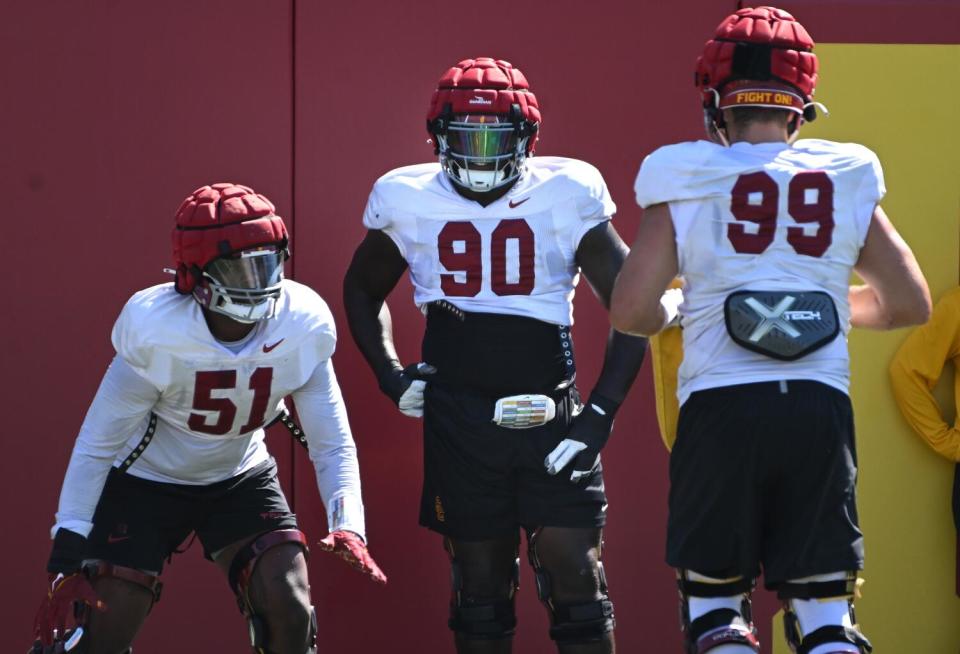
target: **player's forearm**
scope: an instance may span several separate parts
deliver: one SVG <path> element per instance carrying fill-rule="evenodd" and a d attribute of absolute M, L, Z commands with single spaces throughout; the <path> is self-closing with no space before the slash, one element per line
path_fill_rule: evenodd
<path fill-rule="evenodd" d="M 850 286 L 848 294 L 848 300 L 850 308 L 850 318 L 851 326 L 861 328 L 884 329 L 888 322 L 884 311 L 876 294 L 873 289 L 866 285 Z"/>
<path fill-rule="evenodd" d="M 62 486 L 55 523 L 50 532 L 52 538 L 58 529 L 63 528 L 87 537 L 93 526 L 92 519 L 114 460 L 112 456 L 108 457 L 99 457 L 74 449 Z"/>
<path fill-rule="evenodd" d="M 159 391 L 134 371 L 121 357 L 116 356 L 108 368 L 88 411 L 75 442 L 61 492 L 54 533 L 58 527 L 62 527 L 86 536 L 92 527 L 92 517 L 111 467 L 130 436 L 142 428 L 147 416 L 159 398 Z"/>
<path fill-rule="evenodd" d="M 294 393 L 293 397 L 308 445 L 309 455 L 315 470 L 318 490 L 327 512 L 329 530 L 346 529 L 365 537 L 364 519 L 358 458 L 355 444 L 349 424 L 346 408 L 332 363 L 329 359 L 314 371 L 307 383 Z"/>
<path fill-rule="evenodd" d="M 850 322 L 853 327 L 880 330 L 888 330 L 923 323 L 929 316 L 929 312 L 925 312 L 909 304 L 886 301 L 869 285 L 850 286 L 848 294 L 848 299 L 850 307 Z"/>
<path fill-rule="evenodd" d="M 647 339 L 643 337 L 627 335 L 612 328 L 609 333 L 602 371 L 592 391 L 614 402 L 618 406 L 623 402 L 641 367 L 647 347 Z"/>
<path fill-rule="evenodd" d="M 344 282 L 344 302 L 351 335 L 374 374 L 378 377 L 390 368 L 399 366 L 399 359 L 393 342 L 392 321 L 390 311 L 384 299 L 371 296 L 362 289 L 349 274 Z"/>

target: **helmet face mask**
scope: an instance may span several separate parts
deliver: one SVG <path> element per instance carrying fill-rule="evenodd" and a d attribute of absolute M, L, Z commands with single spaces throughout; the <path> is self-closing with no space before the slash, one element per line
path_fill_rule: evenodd
<path fill-rule="evenodd" d="M 427 129 L 431 136 L 443 171 L 459 191 L 484 193 L 506 188 L 522 175 L 526 158 L 533 155 L 541 118 L 537 100 L 523 74 L 508 62 L 487 57 L 462 60 L 443 74 L 433 95 L 427 117 Z"/>
<path fill-rule="evenodd" d="M 248 324 L 274 317 L 283 278 L 283 262 L 289 257 L 288 234 L 282 219 L 276 214 L 274 205 L 265 197 L 244 186 L 226 183 L 202 187 L 186 198 L 177 213 L 172 237 L 175 268 L 175 290 L 182 294 L 191 294 L 204 309 L 224 315 L 238 322 Z"/>
<path fill-rule="evenodd" d="M 502 115 L 455 115 L 445 126 L 445 131 L 436 133 L 438 153 L 442 169 L 454 183 L 463 188 L 477 192 L 490 191 L 511 183 L 519 177 L 522 172 L 526 156 L 526 148 L 529 137 L 523 136 L 515 121 L 510 120 Z"/>
<path fill-rule="evenodd" d="M 203 271 L 203 281 L 194 288 L 194 295 L 200 304 L 210 310 L 225 315 L 238 322 L 251 323 L 271 318 L 275 312 L 276 301 L 280 297 L 284 255 L 273 246 L 242 251 L 232 256 L 218 258 L 209 263 Z"/>

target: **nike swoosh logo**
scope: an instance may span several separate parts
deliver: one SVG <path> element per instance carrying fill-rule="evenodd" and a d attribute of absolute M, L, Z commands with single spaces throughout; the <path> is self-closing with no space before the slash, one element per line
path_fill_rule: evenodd
<path fill-rule="evenodd" d="M 118 536 L 108 535 L 107 540 L 107 544 L 111 544 L 127 540 L 131 537 L 129 536 Z"/>
<path fill-rule="evenodd" d="M 517 207 L 519 206 L 530 199 L 531 198 L 527 197 L 517 202 L 512 201 L 512 200 L 508 202 L 508 206 L 512 209 Z"/>
<path fill-rule="evenodd" d="M 283 338 L 271 345 L 264 344 L 262 349 L 264 353 L 269 353 L 279 345 L 286 339 Z"/>

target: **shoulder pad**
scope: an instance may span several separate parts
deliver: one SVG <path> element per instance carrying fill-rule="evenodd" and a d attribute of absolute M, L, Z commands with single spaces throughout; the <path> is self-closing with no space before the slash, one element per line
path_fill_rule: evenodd
<path fill-rule="evenodd" d="M 176 330 L 182 326 L 179 316 L 184 310 L 184 306 L 190 306 L 195 302 L 191 296 L 179 294 L 175 291 L 173 283 L 166 283 L 148 288 L 135 293 L 126 303 L 113 327 L 111 339 L 117 354 L 122 358 L 139 374 L 149 379 L 153 377 L 149 371 L 157 365 L 154 345 L 165 340 L 162 330 Z"/>
<path fill-rule="evenodd" d="M 572 198 L 576 204 L 579 217 L 583 220 L 594 220 L 611 217 L 617 210 L 600 171 L 593 165 L 581 160 L 563 157 L 536 157 L 526 161 L 531 175 L 545 183 L 560 184 L 556 191 L 551 190 L 551 194 L 558 199 Z"/>
<path fill-rule="evenodd" d="M 437 184 L 437 176 L 442 173 L 438 162 L 401 167 L 390 171 L 379 178 L 375 183 L 371 191 L 363 217 L 363 223 L 369 229 L 387 229 L 393 224 L 392 214 L 394 208 L 417 203 L 417 195 L 424 190 L 428 190 Z"/>
<path fill-rule="evenodd" d="M 286 278 L 283 282 L 284 300 L 275 319 L 284 322 L 284 332 L 302 334 L 302 338 L 306 341 L 318 340 L 313 346 L 319 350 L 322 359 L 330 358 L 335 350 L 337 335 L 334 317 L 327 304 L 320 295 L 310 287 Z"/>
<path fill-rule="evenodd" d="M 634 186 L 637 203 L 644 208 L 656 204 L 686 199 L 690 197 L 703 197 L 700 187 L 706 182 L 712 181 L 723 170 L 710 170 L 706 164 L 724 150 L 722 146 L 706 141 L 686 142 L 663 146 L 647 156 L 643 161 Z"/>

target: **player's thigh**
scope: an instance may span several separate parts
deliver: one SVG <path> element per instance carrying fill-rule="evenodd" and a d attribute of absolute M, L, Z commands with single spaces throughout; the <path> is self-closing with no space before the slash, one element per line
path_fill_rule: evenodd
<path fill-rule="evenodd" d="M 531 544 L 540 566 L 550 576 L 551 600 L 558 602 L 566 602 L 599 598 L 604 589 L 605 582 L 602 578 L 601 564 L 602 530 L 598 528 L 545 527 L 537 531 Z"/>
<path fill-rule="evenodd" d="M 248 585 L 241 584 L 237 591 L 245 595 L 244 602 L 248 601 L 251 612 L 265 629 L 263 633 L 269 648 L 278 651 L 299 651 L 306 646 L 311 637 L 312 609 L 305 552 L 299 544 L 288 542 L 275 545 L 266 550 L 255 559 Z M 237 554 L 249 546 L 253 538 L 231 544 L 218 553 L 215 563 L 229 580 L 232 564 Z"/>
<path fill-rule="evenodd" d="M 473 599 L 511 598 L 515 590 L 519 547 L 519 529 L 510 534 L 505 534 L 495 538 L 479 540 L 470 540 L 445 538 L 444 545 L 451 560 L 455 590 Z"/>
<path fill-rule="evenodd" d="M 300 546 L 290 543 L 285 543 L 269 549 L 260 557 L 251 581 L 250 594 L 252 604 L 258 612 L 274 620 L 281 619 L 291 611 L 308 612 L 311 605 L 309 581 L 305 553 Z"/>
<path fill-rule="evenodd" d="M 88 621 L 84 643 L 84 654 L 114 654 L 125 651 L 132 643 L 136 635 L 143 624 L 154 602 L 154 593 L 139 585 L 118 578 L 102 577 L 93 580 L 93 587 L 99 598 L 107 606 L 105 611 L 92 610 Z"/>

